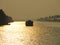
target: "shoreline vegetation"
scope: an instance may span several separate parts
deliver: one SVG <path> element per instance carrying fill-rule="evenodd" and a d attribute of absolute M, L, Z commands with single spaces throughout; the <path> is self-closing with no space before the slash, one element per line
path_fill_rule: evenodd
<path fill-rule="evenodd" d="M 7 23 L 12 22 L 13 22 L 13 21 L 12 17 L 6 15 L 4 11 L 1 9 L 0 10 L 0 26 L 6 25 L 10 25 Z"/>
<path fill-rule="evenodd" d="M 55 16 L 51 16 L 42 18 L 37 19 L 37 21 L 40 21 L 47 22 L 45 21 L 50 22 L 60 22 L 60 15 L 53 15 Z"/>

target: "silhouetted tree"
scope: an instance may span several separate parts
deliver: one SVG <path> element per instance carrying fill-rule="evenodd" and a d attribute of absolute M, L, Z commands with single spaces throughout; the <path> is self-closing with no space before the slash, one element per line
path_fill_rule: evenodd
<path fill-rule="evenodd" d="M 5 25 L 7 25 L 9 22 L 13 22 L 13 19 L 5 14 L 3 10 L 1 8 L 0 10 L 0 26 Z"/>

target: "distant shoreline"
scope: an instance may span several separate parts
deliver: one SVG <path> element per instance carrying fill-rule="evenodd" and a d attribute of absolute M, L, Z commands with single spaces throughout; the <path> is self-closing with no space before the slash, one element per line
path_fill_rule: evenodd
<path fill-rule="evenodd" d="M 51 22 L 60 22 L 60 15 L 53 15 L 55 16 L 51 16 L 42 18 L 37 19 L 37 21 L 41 21 L 46 22 L 44 21 Z"/>

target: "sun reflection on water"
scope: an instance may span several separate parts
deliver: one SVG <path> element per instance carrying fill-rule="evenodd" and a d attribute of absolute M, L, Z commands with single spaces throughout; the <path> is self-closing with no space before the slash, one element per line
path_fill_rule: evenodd
<path fill-rule="evenodd" d="M 0 32 L 1 36 L 0 39 L 1 37 L 0 41 L 0 45 L 35 45 L 35 42 L 32 40 L 36 40 L 36 37 L 40 34 L 36 34 L 37 31 L 35 31 L 39 29 L 38 28 L 34 26 L 32 27 L 27 27 L 25 26 L 25 22 L 23 21 L 21 22 L 13 22 L 9 24 L 11 25 L 5 25 L 1 30 L 3 31 L 0 31 L 1 33 Z M 32 41 L 34 42 L 31 42 Z"/>
<path fill-rule="evenodd" d="M 59 45 L 60 43 L 60 39 L 59 41 L 60 37 L 60 24 L 59 26 L 60 23 L 55 23 L 49 22 L 51 23 L 45 22 L 34 22 L 34 25 L 32 26 L 25 26 L 25 21 L 20 22 L 22 21 L 15 21 L 17 22 L 13 22 L 9 23 L 10 25 L 1 26 L 0 29 L 0 45 Z"/>

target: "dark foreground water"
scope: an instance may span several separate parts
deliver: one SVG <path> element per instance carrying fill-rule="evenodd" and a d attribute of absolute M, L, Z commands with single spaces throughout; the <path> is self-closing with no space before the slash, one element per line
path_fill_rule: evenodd
<path fill-rule="evenodd" d="M 11 23 L 11 25 L 6 25 L 2 27 L 0 27 L 0 45 L 60 45 L 60 22 L 36 22 L 35 20 L 34 25 L 35 26 L 31 27 L 25 26 L 25 21 L 20 22 L 18 21 L 16 22 Z"/>

